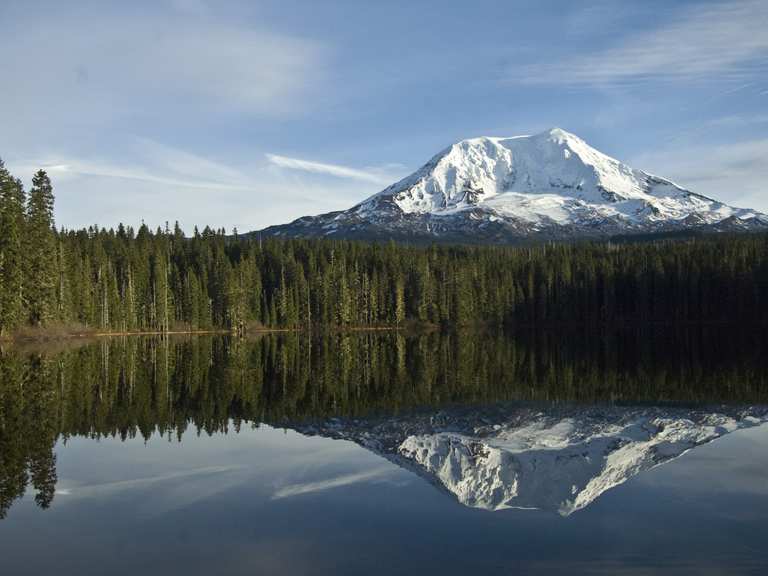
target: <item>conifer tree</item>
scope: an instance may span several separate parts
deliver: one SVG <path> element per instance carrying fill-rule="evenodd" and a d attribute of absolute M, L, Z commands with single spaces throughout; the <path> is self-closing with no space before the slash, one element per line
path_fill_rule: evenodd
<path fill-rule="evenodd" d="M 22 324 L 23 318 L 23 248 L 22 244 L 25 233 L 24 218 L 25 195 L 21 182 L 12 178 L 0 160 L 0 337 Z"/>
<path fill-rule="evenodd" d="M 27 223 L 24 237 L 25 255 L 25 296 L 31 325 L 37 326 L 51 319 L 55 315 L 56 301 L 56 289 L 58 277 L 56 268 L 57 256 L 53 215 L 54 197 L 50 180 L 45 171 L 41 170 L 33 176 L 33 185 L 29 193 L 27 208 Z"/>

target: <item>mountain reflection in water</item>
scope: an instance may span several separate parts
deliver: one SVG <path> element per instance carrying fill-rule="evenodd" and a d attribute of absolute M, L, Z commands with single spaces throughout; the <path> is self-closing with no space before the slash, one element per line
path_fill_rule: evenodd
<path fill-rule="evenodd" d="M 442 411 L 432 415 L 376 420 L 331 421 L 324 424 L 297 428 L 301 433 L 351 440 L 403 467 L 416 473 L 453 495 L 463 505 L 488 510 L 519 508 L 548 510 L 567 516 L 587 506 L 603 493 L 640 473 L 678 457 L 687 451 L 734 431 L 768 422 L 768 407 L 721 407 L 706 409 L 670 407 L 552 406 L 545 408 L 503 404 L 481 409 Z"/>
<path fill-rule="evenodd" d="M 455 332 L 409 335 L 392 332 L 266 335 L 249 341 L 222 337 L 110 339 L 62 350 L 10 347 L 0 354 L 0 517 L 32 486 L 38 506 L 50 507 L 56 494 L 56 443 L 74 437 L 151 437 L 154 433 L 179 438 L 189 426 L 209 434 L 237 431 L 245 423 L 264 423 L 312 434 L 352 440 L 450 491 L 462 504 L 487 509 L 514 507 L 549 509 L 567 515 L 586 506 L 607 489 L 638 473 L 731 431 L 765 422 L 768 390 L 762 334 L 702 329 L 681 331 L 614 331 L 606 333 L 516 334 Z"/>

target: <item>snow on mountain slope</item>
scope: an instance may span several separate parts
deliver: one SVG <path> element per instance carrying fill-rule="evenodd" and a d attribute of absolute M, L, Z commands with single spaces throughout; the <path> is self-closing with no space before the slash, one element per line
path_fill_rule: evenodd
<path fill-rule="evenodd" d="M 268 228 L 264 232 L 280 235 L 389 236 L 454 236 L 501 241 L 539 235 L 554 237 L 595 236 L 623 233 L 664 231 L 722 224 L 725 228 L 745 229 L 768 226 L 768 217 L 755 211 L 735 208 L 685 189 L 669 181 L 630 167 L 594 149 L 576 136 L 557 127 L 537 135 L 506 138 L 483 137 L 463 140 L 442 151 L 416 172 L 346 211 L 301 219 L 287 225 Z"/>
<path fill-rule="evenodd" d="M 516 409 L 455 415 L 444 412 L 436 416 L 404 418 L 379 422 L 334 422 L 299 431 L 351 440 L 422 476 L 451 494 L 463 505 L 488 510 L 511 508 L 532 508 L 552 511 L 566 516 L 586 507 L 606 491 L 649 469 L 677 458 L 689 450 L 734 431 L 768 422 L 768 408 L 758 407 L 744 409 L 690 410 L 675 408 L 623 408 L 573 407 L 548 410 Z"/>

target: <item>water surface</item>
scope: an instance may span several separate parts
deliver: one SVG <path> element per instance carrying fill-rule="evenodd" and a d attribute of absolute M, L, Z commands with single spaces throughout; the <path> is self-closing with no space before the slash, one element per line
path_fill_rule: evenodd
<path fill-rule="evenodd" d="M 494 333 L 271 335 L 249 341 L 217 337 L 106 340 L 63 350 L 15 348 L 2 352 L 0 391 L 0 551 L 4 574 L 267 573 L 301 574 L 498 573 L 763 573 L 768 563 L 768 426 L 768 372 L 759 334 L 704 330 L 505 335 Z"/>

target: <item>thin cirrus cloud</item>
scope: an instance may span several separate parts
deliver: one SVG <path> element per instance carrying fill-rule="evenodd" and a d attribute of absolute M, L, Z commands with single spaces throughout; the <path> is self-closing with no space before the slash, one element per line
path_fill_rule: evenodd
<path fill-rule="evenodd" d="M 56 495 L 76 497 L 91 497 L 102 496 L 123 491 L 147 488 L 157 484 L 171 481 L 176 482 L 197 477 L 224 474 L 243 469 L 241 466 L 233 465 L 229 466 L 210 466 L 146 477 L 106 482 L 94 484 L 79 485 L 68 488 L 61 487 L 56 490 Z"/>
<path fill-rule="evenodd" d="M 103 163 L 74 160 L 58 160 L 54 162 L 44 162 L 37 164 L 19 164 L 15 166 L 19 174 L 28 175 L 40 168 L 48 172 L 51 177 L 63 180 L 79 176 L 90 176 L 139 181 L 175 187 L 205 190 L 220 190 L 243 191 L 251 190 L 254 186 L 242 183 L 202 180 L 194 178 L 186 178 L 168 173 L 157 173 L 138 166 L 125 166 Z"/>
<path fill-rule="evenodd" d="M 255 186 L 253 179 L 237 169 L 204 156 L 166 145 L 147 138 L 133 138 L 130 150 L 136 161 L 132 163 L 118 163 L 99 158 L 75 158 L 60 154 L 49 154 L 41 160 L 12 162 L 12 166 L 19 175 L 27 179 L 38 169 L 42 168 L 59 181 L 66 181 L 85 176 L 138 181 L 173 187 L 206 190 L 220 190 L 243 191 L 252 190 Z"/>
<path fill-rule="evenodd" d="M 375 191 L 383 182 L 392 182 L 392 173 L 404 169 L 398 165 L 389 165 L 363 170 L 277 156 L 256 165 L 247 164 L 236 166 L 202 155 L 144 138 L 134 138 L 124 155 L 131 161 L 117 162 L 109 158 L 48 153 L 35 159 L 11 159 L 8 164 L 13 173 L 28 182 L 38 169 L 45 169 L 53 180 L 57 197 L 57 223 L 66 227 L 81 227 L 85 221 L 112 224 L 119 222 L 132 223 L 144 221 L 151 225 L 177 220 L 183 223 L 250 230 L 293 219 L 309 214 L 344 209 Z M 281 199 L 266 206 L 257 199 L 266 191 Z M 341 181 L 330 184 L 316 176 L 328 174 Z"/>
<path fill-rule="evenodd" d="M 312 173 L 328 175 L 336 177 L 363 181 L 378 184 L 384 184 L 388 183 L 392 180 L 384 174 L 339 165 L 306 160 L 271 154 L 267 154 L 266 157 L 269 163 L 275 166 L 286 169 Z"/>
<path fill-rule="evenodd" d="M 363 482 L 379 479 L 393 473 L 392 467 L 380 467 L 371 470 L 353 473 L 323 480 L 313 482 L 293 484 L 285 486 L 276 490 L 272 497 L 273 500 L 281 499 L 290 497 L 319 492 Z"/>
<path fill-rule="evenodd" d="M 699 5 L 689 8 L 676 19 L 653 30 L 630 35 L 624 42 L 604 51 L 567 58 L 557 63 L 541 63 L 526 67 L 509 74 L 509 79 L 525 84 L 603 85 L 637 83 L 652 80 L 687 80 L 704 79 L 743 80 L 765 71 L 768 57 L 768 36 L 765 32 L 768 22 L 768 4 L 763 0 L 744 0 L 736 2 L 724 2 L 703 7 Z"/>

